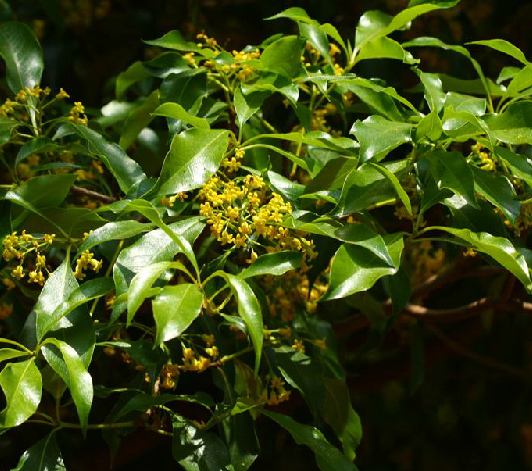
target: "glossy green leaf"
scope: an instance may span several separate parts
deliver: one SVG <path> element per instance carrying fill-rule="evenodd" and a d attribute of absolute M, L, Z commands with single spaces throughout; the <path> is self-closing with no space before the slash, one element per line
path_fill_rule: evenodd
<path fill-rule="evenodd" d="M 455 111 L 460 112 L 464 111 L 470 113 L 475 116 L 481 116 L 485 114 L 486 110 L 486 100 L 483 98 L 478 98 L 473 96 L 467 95 L 463 95 L 458 93 L 452 92 L 448 92 L 445 97 L 444 107 L 452 106 Z"/>
<path fill-rule="evenodd" d="M 503 101 L 511 97 L 516 97 L 520 96 L 521 91 L 524 97 L 530 94 L 528 90 L 532 85 L 532 66 L 528 65 L 515 74 L 510 82 L 503 95 L 500 101 Z"/>
<path fill-rule="evenodd" d="M 26 356 L 29 354 L 28 352 L 12 348 L 0 348 L 0 362 L 24 356 Z"/>
<path fill-rule="evenodd" d="M 329 23 L 325 23 L 320 26 L 323 32 L 333 39 L 341 46 L 344 51 L 345 54 L 348 55 L 349 51 L 343 39 L 336 28 L 336 27 Z"/>
<path fill-rule="evenodd" d="M 495 206 L 499 208 L 506 218 L 515 223 L 521 212 L 521 204 L 517 201 L 515 192 L 512 185 L 505 176 L 495 176 L 489 172 L 480 169 L 474 166 L 470 166 L 473 172 L 475 183 L 475 190 Z"/>
<path fill-rule="evenodd" d="M 205 53 L 205 50 L 197 46 L 195 42 L 186 41 L 182 36 L 180 32 L 176 30 L 174 30 L 167 33 L 160 38 L 153 40 L 148 40 L 142 41 L 146 44 L 163 48 L 186 52 L 190 52 Z"/>
<path fill-rule="evenodd" d="M 117 99 L 121 100 L 125 92 L 130 86 L 141 80 L 150 76 L 149 72 L 147 71 L 142 62 L 138 61 L 129 66 L 124 72 L 121 72 L 117 77 L 115 87 L 115 92 Z"/>
<path fill-rule="evenodd" d="M 42 377 L 38 369 L 35 364 L 35 357 L 30 359 L 16 363 L 10 363 L 5 366 L 0 373 L 0 385 L 6 398 L 6 407 L 0 413 L 0 430 L 15 427 L 25 422 L 29 417 L 35 413 L 40 402 L 42 394 Z"/>
<path fill-rule="evenodd" d="M 59 304 L 55 309 L 52 314 L 45 318 L 42 315 L 38 317 L 37 330 L 38 340 L 40 340 L 50 331 L 60 327 L 70 327 L 70 325 L 62 325 L 62 320 L 71 312 L 78 307 L 93 300 L 104 296 L 110 292 L 113 288 L 113 282 L 111 278 L 104 277 L 97 278 L 87 281 L 70 293 L 70 295 Z"/>
<path fill-rule="evenodd" d="M 239 127 L 242 127 L 261 107 L 264 101 L 271 93 L 267 91 L 261 91 L 250 93 L 244 95 L 241 87 L 236 87 L 234 97 L 234 103 Z"/>
<path fill-rule="evenodd" d="M 484 119 L 488 127 L 494 138 L 508 144 L 513 144 L 517 145 L 526 144 L 532 144 L 532 102 L 527 101 L 510 104 L 504 113 L 493 115 L 486 115 Z"/>
<path fill-rule="evenodd" d="M 365 43 L 364 46 L 356 57 L 355 64 L 363 60 L 372 59 L 396 59 L 408 64 L 413 64 L 418 62 L 409 51 L 405 50 L 397 41 L 387 37 L 378 37 Z"/>
<path fill-rule="evenodd" d="M 84 140 L 88 153 L 100 159 L 116 179 L 122 191 L 126 193 L 133 185 L 147 178 L 139 165 L 133 160 L 117 145 L 106 141 L 100 134 L 84 125 L 69 122 L 64 124 L 74 133 Z"/>
<path fill-rule="evenodd" d="M 80 253 L 86 250 L 89 250 L 95 246 L 113 240 L 125 240 L 147 231 L 154 229 L 155 225 L 151 223 L 143 223 L 133 220 L 126 220 L 124 221 L 110 222 L 96 229 L 88 235 L 78 250 Z"/>
<path fill-rule="evenodd" d="M 47 339 L 47 343 L 41 348 L 46 360 L 54 370 L 67 384 L 76 407 L 81 427 L 84 434 L 86 433 L 88 422 L 88 418 L 92 404 L 93 396 L 93 389 L 92 378 L 84 364 L 74 348 L 62 341 L 57 339 Z M 60 361 L 58 353 L 59 352 L 63 361 Z"/>
<path fill-rule="evenodd" d="M 203 301 L 203 295 L 196 285 L 192 284 L 181 284 L 177 285 L 167 285 L 163 289 L 152 302 L 153 310 L 153 314 L 156 326 L 156 338 L 155 343 L 161 345 L 166 341 L 180 336 L 192 323 L 200 313 Z"/>
<path fill-rule="evenodd" d="M 229 132 L 225 130 L 208 130 L 193 128 L 174 136 L 170 149 L 164 161 L 160 176 L 152 193 L 162 195 L 173 194 L 198 188 L 210 178 L 218 169 L 228 145 Z"/>
<path fill-rule="evenodd" d="M 431 172 L 437 185 L 440 190 L 446 188 L 465 198 L 468 202 L 474 206 L 476 205 L 473 174 L 470 167 L 461 153 L 453 152 L 436 151 L 431 153 L 426 157 L 431 164 Z"/>
<path fill-rule="evenodd" d="M 425 138 L 435 141 L 439 139 L 443 132 L 441 119 L 439 117 L 438 112 L 433 111 L 421 119 L 417 126 L 415 130 L 415 140 L 419 141 Z"/>
<path fill-rule="evenodd" d="M 319 365 L 308 356 L 300 352 L 295 351 L 290 347 L 287 346 L 274 349 L 274 354 L 272 357 L 272 363 L 280 370 L 282 375 L 289 385 L 299 390 L 303 396 L 313 415 L 316 418 L 321 416 L 325 405 L 325 388 L 321 377 Z"/>
<path fill-rule="evenodd" d="M 335 230 L 329 235 L 344 242 L 366 248 L 372 252 L 389 265 L 393 267 L 394 263 L 391 258 L 383 238 L 367 225 L 360 223 L 352 223 Z"/>
<path fill-rule="evenodd" d="M 340 380 L 331 378 L 326 378 L 324 382 L 326 393 L 326 401 L 324 415 L 325 421 L 331 426 L 341 442 L 344 454 L 350 461 L 354 461 L 356 454 L 355 452 L 362 438 L 362 430 L 360 418 L 351 405 L 351 400 L 349 390 L 344 382 Z"/>
<path fill-rule="evenodd" d="M 446 97 L 442 89 L 442 84 L 441 80 L 437 75 L 423 72 L 416 68 L 415 71 L 420 78 L 425 90 L 425 98 L 428 104 L 431 111 L 439 112 L 442 108 Z"/>
<path fill-rule="evenodd" d="M 263 319 L 260 305 L 255 294 L 246 281 L 234 275 L 228 273 L 220 272 L 220 275 L 226 280 L 232 291 L 237 299 L 238 309 L 238 314 L 244 321 L 248 329 L 255 352 L 255 372 L 258 373 L 262 353 L 263 337 Z"/>
<path fill-rule="evenodd" d="M 297 444 L 308 446 L 314 453 L 318 467 L 322 471 L 356 471 L 357 469 L 353 462 L 344 456 L 338 449 L 330 444 L 319 430 L 311 426 L 302 424 L 285 415 L 266 410 L 262 410 L 261 412 L 277 423 L 291 434 Z"/>
<path fill-rule="evenodd" d="M 191 425 L 183 418 L 174 414 L 172 418 L 173 434 L 172 451 L 174 459 L 182 466 L 185 471 L 217 471 L 230 469 L 230 457 L 226 446 L 222 440 L 213 432 L 201 430 Z"/>
<path fill-rule="evenodd" d="M 392 16 L 381 11 L 377 10 L 371 10 L 364 13 L 361 17 L 356 28 L 355 45 L 358 49 L 365 42 L 371 39 L 373 35 L 377 35 L 379 31 L 387 27 L 391 22 Z"/>
<path fill-rule="evenodd" d="M 243 279 L 270 274 L 268 275 L 280 276 L 288 271 L 296 269 L 300 266 L 302 259 L 302 255 L 300 252 L 288 251 L 281 251 L 262 255 L 255 260 L 251 265 L 240 272 L 238 276 L 239 278 Z"/>
<path fill-rule="evenodd" d="M 156 108 L 152 113 L 152 115 L 159 116 L 163 116 L 182 121 L 187 123 L 195 127 L 202 129 L 210 129 L 210 126 L 208 122 L 205 118 L 200 118 L 192 115 L 185 110 L 180 104 L 176 103 L 169 103 L 164 103 Z"/>
<path fill-rule="evenodd" d="M 399 122 L 403 120 L 403 117 L 394 100 L 395 96 L 391 96 L 383 87 L 374 86 L 373 82 L 367 81 L 363 82 L 359 80 L 343 83 L 342 84 L 345 88 L 352 92 L 365 103 L 375 112 L 383 116 L 390 121 L 395 121 Z"/>
<path fill-rule="evenodd" d="M 155 111 L 159 104 L 159 95 L 158 91 L 153 91 L 146 99 L 142 105 L 130 112 L 124 124 L 119 141 L 119 146 L 126 151 L 135 141 L 140 133 L 153 119 L 152 114 Z"/>
<path fill-rule="evenodd" d="M 379 160 L 385 157 L 388 153 L 402 144 L 412 141 L 410 136 L 413 125 L 407 123 L 393 122 L 379 116 L 370 116 L 363 121 L 357 120 L 353 125 L 350 132 L 356 136 L 360 143 L 360 157 L 362 162 L 366 162 L 370 160 Z"/>
<path fill-rule="evenodd" d="M 196 72 L 189 74 L 172 74 L 165 78 L 162 83 L 160 89 L 160 99 L 161 103 L 170 102 L 176 103 L 180 105 L 190 114 L 195 115 L 197 114 L 204 99 L 207 94 L 207 75 L 200 69 L 194 69 Z"/>
<path fill-rule="evenodd" d="M 15 120 L 0 116 L 0 147 L 9 141 L 11 137 L 11 133 L 13 129 L 21 124 Z"/>
<path fill-rule="evenodd" d="M 296 77 L 302 70 L 301 59 L 301 55 L 304 44 L 302 40 L 295 36 L 284 36 L 266 47 L 262 53 L 260 59 L 263 67 L 267 69 L 282 75 L 288 78 Z"/>
<path fill-rule="evenodd" d="M 299 32 L 300 36 L 304 38 L 330 63 L 331 59 L 329 52 L 329 42 L 326 33 L 322 30 L 317 22 L 299 22 Z"/>
<path fill-rule="evenodd" d="M 412 289 L 410 278 L 404 267 L 400 267 L 398 271 L 394 275 L 388 276 L 383 279 L 385 287 L 391 300 L 393 314 L 398 314 L 406 305 L 410 301 Z"/>
<path fill-rule="evenodd" d="M 495 149 L 495 154 L 505 162 L 511 169 L 515 176 L 523 180 L 532 188 L 532 164 L 527 156 L 513 152 L 509 149 L 497 146 Z"/>
<path fill-rule="evenodd" d="M 499 39 L 492 39 L 490 40 L 484 40 L 468 42 L 467 45 L 482 45 L 503 53 L 508 55 L 514 58 L 518 61 L 525 65 L 530 65 L 524 54 L 520 49 L 509 42 L 505 40 Z"/>
<path fill-rule="evenodd" d="M 186 270 L 184 266 L 178 262 L 159 262 L 148 266 L 134 276 L 129 287 L 127 294 L 127 325 L 129 326 L 134 316 L 148 295 L 154 282 L 160 277 L 163 272 L 170 269 L 175 269 Z"/>
<path fill-rule="evenodd" d="M 509 271 L 520 280 L 528 291 L 532 292 L 532 282 L 530 277 L 529 268 L 524 257 L 519 252 L 510 242 L 509 240 L 501 237 L 496 237 L 488 233 L 481 232 L 475 233 L 466 229 L 458 229 L 450 227 L 436 226 L 425 230 L 441 230 L 453 235 L 462 240 L 479 252 L 487 254 Z"/>
<path fill-rule="evenodd" d="M 408 195 L 402 186 L 395 174 L 388 170 L 386 167 L 372 163 L 369 164 L 373 167 L 388 179 L 392 185 L 396 192 L 399 198 L 411 216 L 413 215 L 411 204 Z"/>
<path fill-rule="evenodd" d="M 321 299 L 323 301 L 342 298 L 349 296 L 355 293 L 368 290 L 383 276 L 395 274 L 399 266 L 401 253 L 403 248 L 403 238 L 399 235 L 388 235 L 383 237 L 394 265 L 392 268 L 372 252 L 362 247 L 358 246 L 345 244 L 340 247 L 334 256 L 331 271 L 329 288 L 327 292 Z"/>
<path fill-rule="evenodd" d="M 13 190 L 25 200 L 37 208 L 41 208 L 51 206 L 59 206 L 66 198 L 72 185 L 76 179 L 76 175 L 44 175 L 33 177 Z"/>
<path fill-rule="evenodd" d="M 6 63 L 7 79 L 7 83 L 12 92 L 15 94 L 20 90 L 26 88 L 31 88 L 40 83 L 44 65 L 42 50 L 32 30 L 25 24 L 17 22 L 5 22 L 0 24 L 0 54 Z"/>
<path fill-rule="evenodd" d="M 298 22 L 312 23 L 314 20 L 311 19 L 303 8 L 297 7 L 291 7 L 279 13 L 269 17 L 265 18 L 265 20 L 270 20 L 282 18 L 286 18 Z"/>
<path fill-rule="evenodd" d="M 45 152 L 55 151 L 60 148 L 57 144 L 52 141 L 52 139 L 44 137 L 39 137 L 28 141 L 20 147 L 16 157 L 14 166 L 17 167 L 17 165 L 23 161 L 32 154 L 44 153 Z"/>
<path fill-rule="evenodd" d="M 67 471 L 58 445 L 56 439 L 56 432 L 54 430 L 24 452 L 19 461 L 16 468 L 14 468 L 10 471 Z"/>

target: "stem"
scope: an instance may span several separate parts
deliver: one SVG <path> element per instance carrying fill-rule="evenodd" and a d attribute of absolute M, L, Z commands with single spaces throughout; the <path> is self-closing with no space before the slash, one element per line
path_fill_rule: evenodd
<path fill-rule="evenodd" d="M 3 338 L 0 338 L 0 343 L 4 343 L 16 346 L 28 353 L 28 354 L 32 355 L 35 353 L 23 345 L 15 341 Z"/>

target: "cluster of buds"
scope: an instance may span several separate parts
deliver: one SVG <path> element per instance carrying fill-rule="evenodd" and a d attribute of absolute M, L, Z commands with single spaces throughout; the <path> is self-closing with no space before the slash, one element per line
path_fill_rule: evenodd
<path fill-rule="evenodd" d="M 35 100 L 45 101 L 44 100 L 51 95 L 51 90 L 48 86 L 43 89 L 38 83 L 34 88 L 26 88 L 19 90 L 14 99 L 14 100 L 7 99 L 4 104 L 0 108 L 0 116 L 5 117 L 12 117 L 26 121 L 28 118 L 26 111 L 26 106 L 34 106 Z M 61 88 L 52 101 L 56 99 L 69 98 L 69 94 Z"/>
<path fill-rule="evenodd" d="M 68 119 L 73 122 L 78 124 L 87 125 L 88 123 L 88 119 L 85 113 L 85 109 L 84 105 L 80 102 L 75 102 L 69 113 Z"/>
<path fill-rule="evenodd" d="M 176 194 L 169 197 L 164 196 L 161 200 L 161 204 L 170 208 L 174 205 L 177 200 L 183 202 L 188 198 L 188 194 L 185 192 L 181 192 Z"/>
<path fill-rule="evenodd" d="M 277 405 L 288 400 L 290 396 L 291 392 L 285 389 L 285 381 L 275 375 L 271 376 L 269 375 L 266 377 L 267 383 L 260 395 L 259 400 L 271 406 Z"/>
<path fill-rule="evenodd" d="M 87 274 L 83 273 L 89 269 L 97 273 L 103 265 L 103 260 L 96 260 L 93 253 L 87 250 L 86 249 L 79 257 L 76 262 L 76 268 L 74 272 L 74 276 L 78 279 L 83 280 Z"/>
<path fill-rule="evenodd" d="M 232 157 L 225 158 L 222 162 L 221 166 L 229 172 L 235 172 L 239 170 L 242 164 L 243 159 L 246 152 L 240 149 L 237 149 L 234 156 Z"/>
<path fill-rule="evenodd" d="M 53 243 L 56 234 L 45 234 L 41 237 L 34 236 L 23 231 L 19 236 L 16 231 L 4 238 L 2 242 L 3 250 L 2 254 L 3 258 L 6 262 L 17 261 L 17 265 L 11 272 L 11 276 L 19 281 L 27 276 L 28 282 L 38 284 L 42 286 L 46 279 L 44 273 L 49 274 L 46 264 L 46 258 L 41 250 L 46 249 Z"/>
<path fill-rule="evenodd" d="M 492 171 L 496 170 L 496 163 L 488 152 L 484 151 L 485 147 L 482 143 L 477 142 L 475 145 L 471 146 L 471 151 L 478 157 L 479 161 L 479 168 L 488 171 Z"/>

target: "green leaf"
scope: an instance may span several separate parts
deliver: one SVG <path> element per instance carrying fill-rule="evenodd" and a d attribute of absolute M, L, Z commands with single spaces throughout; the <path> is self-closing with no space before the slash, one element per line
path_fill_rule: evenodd
<path fill-rule="evenodd" d="M 356 466 L 335 447 L 330 444 L 319 430 L 311 426 L 298 423 L 291 418 L 285 415 L 276 413 L 266 410 L 262 410 L 261 412 L 277 423 L 291 434 L 297 444 L 308 446 L 315 454 L 317 464 L 321 471 L 357 471 Z"/>
<path fill-rule="evenodd" d="M 218 436 L 213 432 L 201 430 L 191 425 L 182 417 L 172 414 L 173 438 L 172 451 L 174 459 L 183 467 L 185 471 L 217 471 L 230 469 L 230 457 L 226 446 Z"/>
<path fill-rule="evenodd" d="M 401 201 L 407 210 L 410 216 L 414 216 L 413 215 L 411 204 L 408 195 L 404 189 L 396 176 L 385 167 L 381 165 L 370 163 L 370 165 L 376 169 L 390 181 Z"/>
<path fill-rule="evenodd" d="M 431 111 L 439 112 L 442 108 L 446 97 L 442 89 L 442 84 L 441 80 L 437 75 L 423 72 L 416 68 L 414 70 L 420 78 L 425 90 L 425 98 L 428 104 Z"/>
<path fill-rule="evenodd" d="M 271 93 L 268 91 L 261 91 L 250 93 L 246 95 L 243 94 L 241 86 L 235 88 L 234 103 L 239 127 L 242 127 L 246 121 L 247 121 L 261 108 L 264 101 Z"/>
<path fill-rule="evenodd" d="M 356 28 L 355 45 L 359 50 L 362 44 L 368 40 L 374 35 L 378 34 L 378 32 L 387 27 L 391 22 L 392 16 L 378 10 L 372 10 L 364 13 L 360 18 Z"/>
<path fill-rule="evenodd" d="M 420 62 L 414 58 L 411 53 L 406 50 L 396 41 L 387 37 L 378 37 L 365 43 L 364 46 L 356 57 L 355 64 L 363 60 L 372 59 L 396 59 L 408 64 L 412 64 Z"/>
<path fill-rule="evenodd" d="M 25 351 L 17 350 L 19 349 L 7 348 L 0 348 L 0 362 L 23 356 L 27 356 L 29 353 Z"/>
<path fill-rule="evenodd" d="M 86 250 L 89 250 L 95 246 L 113 240 L 125 240 L 135 236 L 143 232 L 150 231 L 156 226 L 151 223 L 143 223 L 133 220 L 110 222 L 94 230 L 84 241 L 78 250 L 79 254 Z"/>
<path fill-rule="evenodd" d="M 23 453 L 16 467 L 10 471 L 67 471 L 59 448 L 56 439 L 56 431 L 54 430 Z"/>
<path fill-rule="evenodd" d="M 164 161 L 160 176 L 154 188 L 150 193 L 162 195 L 173 194 L 198 188 L 204 183 L 218 170 L 228 145 L 229 132 L 225 130 L 207 130 L 193 128 L 174 136 L 170 149 Z"/>
<path fill-rule="evenodd" d="M 320 26 L 323 32 L 336 41 L 342 48 L 347 57 L 349 55 L 349 51 L 345 43 L 339 33 L 337 29 L 333 25 L 329 23 L 325 23 Z"/>
<path fill-rule="evenodd" d="M 505 40 L 499 39 L 494 39 L 490 40 L 472 41 L 465 44 L 472 45 L 482 45 L 498 51 L 508 55 L 514 58 L 518 61 L 524 64 L 525 66 L 530 64 L 527 60 L 523 52 L 518 48 L 509 42 Z"/>
<path fill-rule="evenodd" d="M 133 160 L 116 144 L 107 142 L 100 134 L 85 126 L 77 123 L 67 122 L 65 126 L 84 140 L 88 153 L 100 159 L 113 175 L 116 179 L 121 190 L 125 193 L 133 186 L 139 182 L 146 179 L 146 176 L 139 165 Z"/>
<path fill-rule="evenodd" d="M 442 127 L 442 123 L 437 112 L 433 111 L 421 119 L 417 126 L 415 130 L 415 140 L 418 142 L 425 138 L 427 138 L 433 141 L 437 141 L 441 136 L 443 131 Z"/>
<path fill-rule="evenodd" d="M 395 97 L 390 95 L 383 87 L 373 86 L 374 84 L 369 81 L 362 82 L 361 80 L 354 81 L 343 83 L 342 84 L 346 89 L 352 92 L 377 113 L 389 120 L 399 122 L 404 120 L 394 100 Z"/>
<path fill-rule="evenodd" d="M 341 442 L 344 454 L 350 461 L 354 461 L 356 454 L 355 452 L 362 438 L 362 430 L 360 418 L 351 405 L 349 390 L 344 382 L 340 380 L 331 378 L 326 378 L 324 382 L 326 390 L 326 401 L 324 415 L 325 421 L 331 426 Z"/>
<path fill-rule="evenodd" d="M 184 74 L 172 74 L 165 78 L 162 83 L 160 89 L 160 95 L 161 103 L 169 102 L 173 102 L 182 106 L 189 114 L 196 115 L 199 110 L 203 100 L 207 94 L 207 75 L 200 69 L 195 69 L 194 73 L 190 75 Z"/>
<path fill-rule="evenodd" d="M 7 364 L 0 373 L 0 385 L 6 397 L 6 408 L 0 412 L 0 430 L 15 427 L 25 422 L 29 417 L 35 413 L 41 400 L 42 392 L 42 378 L 38 368 L 35 366 L 35 358 L 31 358 L 22 362 Z"/>
<path fill-rule="evenodd" d="M 331 64 L 331 58 L 329 52 L 329 42 L 326 33 L 322 30 L 317 22 L 299 22 L 299 32 L 300 36 L 306 39 L 320 54 L 323 57 Z"/>
<path fill-rule="evenodd" d="M 76 175 L 43 175 L 32 178 L 17 187 L 13 191 L 36 208 L 41 208 L 51 206 L 59 206 L 66 198 L 72 185 L 76 179 Z"/>
<path fill-rule="evenodd" d="M 318 364 L 308 356 L 300 352 L 295 351 L 290 347 L 286 346 L 274 349 L 273 362 L 279 369 L 285 380 L 293 387 L 300 391 L 308 405 L 314 417 L 317 418 L 321 416 L 325 405 L 325 390 Z"/>
<path fill-rule="evenodd" d="M 5 22 L 0 24 L 0 54 L 6 63 L 7 75 L 7 83 L 12 92 L 15 94 L 20 90 L 26 88 L 31 88 L 40 83 L 44 65 L 41 48 L 32 30 L 25 24 L 17 22 Z"/>
<path fill-rule="evenodd" d="M 407 123 L 393 122 L 386 119 L 380 116 L 370 116 L 363 121 L 357 120 L 351 128 L 350 133 L 354 134 L 360 143 L 360 154 L 361 162 L 366 162 L 370 160 L 380 160 L 386 156 L 389 152 L 403 144 L 412 141 L 410 136 L 413 125 Z"/>
<path fill-rule="evenodd" d="M 302 256 L 301 252 L 287 251 L 279 252 L 265 254 L 259 257 L 251 265 L 240 272 L 238 276 L 239 278 L 244 279 L 268 274 L 276 276 L 280 276 L 288 271 L 296 269 L 300 266 L 302 260 Z"/>
<path fill-rule="evenodd" d="M 197 128 L 209 130 L 210 126 L 208 122 L 205 118 L 200 118 L 192 115 L 185 110 L 182 106 L 177 103 L 172 103 L 168 102 L 163 104 L 159 106 L 153 111 L 152 115 L 159 116 L 163 116 L 182 121 L 187 123 Z"/>
<path fill-rule="evenodd" d="M 372 252 L 362 247 L 345 244 L 340 247 L 334 256 L 331 271 L 328 292 L 320 299 L 324 301 L 346 297 L 358 292 L 365 291 L 369 289 L 383 276 L 395 274 L 399 266 L 401 253 L 403 248 L 403 240 L 400 234 L 383 236 L 387 246 L 394 265 L 392 268 Z"/>
<path fill-rule="evenodd" d="M 178 269 L 186 271 L 186 269 L 180 262 L 159 262 L 148 266 L 134 276 L 129 287 L 127 294 L 127 325 L 129 326 L 134 316 L 150 292 L 153 284 L 161 275 L 164 271 L 171 269 Z"/>
<path fill-rule="evenodd" d="M 120 136 L 119 145 L 122 149 L 127 150 L 135 141 L 140 133 L 153 119 L 152 114 L 155 111 L 159 104 L 159 92 L 154 90 L 146 99 L 142 105 L 130 112 L 125 122 Z"/>
<path fill-rule="evenodd" d="M 304 42 L 296 36 L 284 36 L 267 46 L 262 53 L 260 60 L 264 68 L 275 72 L 288 78 L 292 78 L 298 76 L 303 70 L 301 63 L 301 55 L 304 44 Z"/>
<path fill-rule="evenodd" d="M 55 339 L 47 339 L 41 350 L 46 360 L 57 374 L 61 377 L 68 386 L 77 411 L 82 431 L 86 434 L 88 422 L 88 418 L 92 404 L 93 396 L 93 390 L 92 377 L 88 372 L 83 362 L 74 348 L 61 340 Z M 62 357 L 63 362 L 58 355 L 57 350 L 58 349 Z"/>
<path fill-rule="evenodd" d="M 486 111 L 486 100 L 483 98 L 479 98 L 468 95 L 463 95 L 453 92 L 448 92 L 445 97 L 444 107 L 448 107 L 452 106 L 455 111 L 460 112 L 464 111 L 465 112 L 470 113 L 475 116 L 483 116 Z"/>
<path fill-rule="evenodd" d="M 102 277 L 87 281 L 70 293 L 70 295 L 57 306 L 51 315 L 45 317 L 41 314 L 38 318 L 37 329 L 37 334 L 39 342 L 49 331 L 62 327 L 70 327 L 70 324 L 64 325 L 61 321 L 76 308 L 93 300 L 104 296 L 110 292 L 114 286 L 111 278 Z"/>
<path fill-rule="evenodd" d="M 186 52 L 208 53 L 203 49 L 197 46 L 196 43 L 187 41 L 182 37 L 179 31 L 174 30 L 167 33 L 160 38 L 153 40 L 144 40 L 143 42 L 146 44 L 163 48 Z"/>
<path fill-rule="evenodd" d="M 36 154 L 41 153 L 58 150 L 59 146 L 53 142 L 50 138 L 42 137 L 38 137 L 27 142 L 21 146 L 17 154 L 14 166 L 16 168 L 18 164 L 24 160 L 32 154 Z"/>
<path fill-rule="evenodd" d="M 532 144 L 532 101 L 524 101 L 509 105 L 505 112 L 497 115 L 486 115 L 484 119 L 488 127 L 494 138 L 508 144 L 520 145 L 523 144 Z"/>
<path fill-rule="evenodd" d="M 513 152 L 505 148 L 497 146 L 495 149 L 495 154 L 505 162 L 511 169 L 514 175 L 527 183 L 532 189 L 532 164 L 527 156 Z"/>
<path fill-rule="evenodd" d="M 203 295 L 196 285 L 192 284 L 181 284 L 171 286 L 167 284 L 152 302 L 154 319 L 156 324 L 156 339 L 155 343 L 161 346 L 164 342 L 180 336 L 192 323 L 200 313 L 203 301 Z"/>
<path fill-rule="evenodd" d="M 383 278 L 385 287 L 391 300 L 393 314 L 398 314 L 406 305 L 410 301 L 412 290 L 411 282 L 408 274 L 404 268 L 400 267 L 398 271 L 393 275 Z"/>
<path fill-rule="evenodd" d="M 530 94 L 529 89 L 532 85 L 532 66 L 528 65 L 515 74 L 508 86 L 501 99 L 501 102 L 505 100 L 510 97 L 516 97 L 520 96 L 521 91 L 524 97 Z"/>
<path fill-rule="evenodd" d="M 124 72 L 122 72 L 117 76 L 115 88 L 115 92 L 117 99 L 121 100 L 125 92 L 130 86 L 139 81 L 150 76 L 149 72 L 147 71 L 142 62 L 138 61 L 129 66 Z"/>
<path fill-rule="evenodd" d="M 307 13 L 303 8 L 297 7 L 291 7 L 275 15 L 265 18 L 265 20 L 272 20 L 282 18 L 287 18 L 297 22 L 311 23 L 315 21 L 310 18 Z"/>
<path fill-rule="evenodd" d="M 512 185 L 505 176 L 495 176 L 488 172 L 480 169 L 474 166 L 471 166 L 475 182 L 475 190 L 495 206 L 499 208 L 506 218 L 515 223 L 520 214 L 521 208 L 521 204 L 517 201 L 515 192 Z"/>
<path fill-rule="evenodd" d="M 394 263 L 391 258 L 383 238 L 367 225 L 360 223 L 354 223 L 352 224 L 347 224 L 344 226 L 331 232 L 330 236 L 347 243 L 365 248 L 372 252 L 383 261 L 394 268 Z"/>
<path fill-rule="evenodd" d="M 252 341 L 255 352 L 255 372 L 258 373 L 261 358 L 263 341 L 263 320 L 260 305 L 253 291 L 247 283 L 247 282 L 234 275 L 223 272 L 218 273 L 226 280 L 237 299 L 238 309 L 238 313 L 245 323 Z"/>
<path fill-rule="evenodd" d="M 520 280 L 527 290 L 532 293 L 532 283 L 529 272 L 529 268 L 524 257 L 519 252 L 511 243 L 508 239 L 494 236 L 484 232 L 476 233 L 466 229 L 458 229 L 450 227 L 436 226 L 427 228 L 423 231 L 434 230 L 442 230 L 464 241 L 477 251 L 488 255 L 509 271 Z"/>
<path fill-rule="evenodd" d="M 15 127 L 20 126 L 20 122 L 4 117 L 0 116 L 0 147 L 6 143 L 10 140 L 12 131 Z"/>
<path fill-rule="evenodd" d="M 431 171 L 435 181 L 439 189 L 447 188 L 455 193 L 464 197 L 471 205 L 476 206 L 476 202 L 473 175 L 470 167 L 461 153 L 455 152 L 436 151 L 429 154 L 426 158 L 431 164 Z"/>

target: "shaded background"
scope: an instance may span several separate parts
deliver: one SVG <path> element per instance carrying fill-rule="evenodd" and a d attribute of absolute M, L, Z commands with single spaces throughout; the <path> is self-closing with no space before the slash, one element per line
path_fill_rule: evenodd
<path fill-rule="evenodd" d="M 451 349 L 434 336 L 425 335 L 426 370 L 423 384 L 414 391 L 411 380 L 408 326 L 398 325 L 378 349 L 361 348 L 368 333 L 363 330 L 340 339 L 349 375 L 354 405 L 362 420 L 364 435 L 356 463 L 362 471 L 399 470 L 532 470 L 532 394 L 530 381 L 480 364 Z M 133 62 L 150 58 L 154 51 L 142 43 L 140 39 L 154 39 L 173 29 L 178 29 L 190 39 L 203 30 L 231 50 L 258 43 L 274 33 L 295 31 L 295 25 L 288 20 L 266 21 L 261 20 L 291 6 L 302 6 L 316 20 L 333 23 L 345 38 L 352 38 L 359 15 L 370 9 L 381 9 L 393 15 L 408 3 L 400 0 L 138 0 L 24 0 L 7 2 L 0 0 L 0 20 L 15 19 L 26 22 L 34 29 L 44 48 L 46 64 L 44 83 L 54 89 L 65 88 L 74 99 L 96 110 L 113 98 L 113 78 Z M 434 36 L 452 44 L 481 39 L 504 38 L 519 46 L 527 55 L 532 56 L 532 2 L 513 0 L 465 0 L 455 8 L 423 16 L 402 37 Z M 511 313 L 492 313 L 445 327 L 446 334 L 465 349 L 530 371 L 532 366 L 531 318 Z M 294 444 L 289 436 L 263 418 L 258 428 L 263 452 L 251 470 L 317 470 L 311 451 Z M 179 468 L 171 456 L 169 439 L 138 431 L 125 440 L 117 460 L 116 470 L 146 469 L 171 470 Z M 108 456 L 106 446 L 97 433 L 90 434 L 87 442 L 82 442 L 80 434 L 72 433 L 59 436 L 69 471 L 107 469 Z M 12 469 L 28 442 L 37 440 L 44 431 L 32 424 L 0 437 L 0 471 Z M 421 50 L 416 52 L 425 71 L 446 73 L 464 78 L 473 78 L 468 65 L 457 55 Z M 407 68 L 393 61 L 370 61 L 363 72 L 389 78 L 399 88 Z M 504 56 L 478 46 L 473 52 L 489 77 L 495 78 L 503 65 L 516 65 Z M 457 283 L 436 293 L 432 308 L 451 298 L 455 305 L 468 301 L 474 286 Z M 302 421 L 311 421 L 304 404 L 296 399 L 282 410 Z"/>

